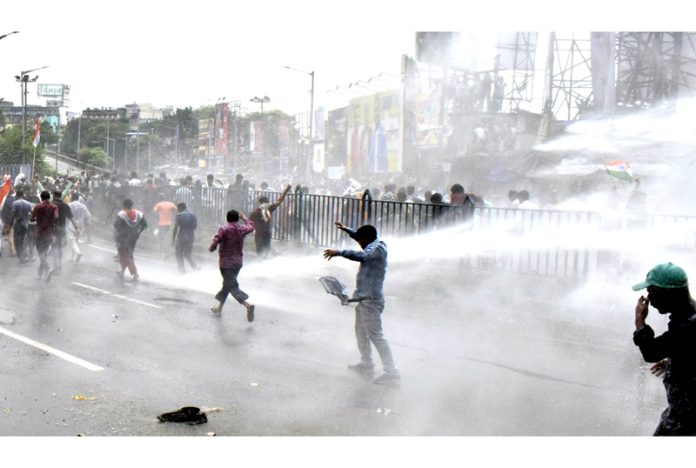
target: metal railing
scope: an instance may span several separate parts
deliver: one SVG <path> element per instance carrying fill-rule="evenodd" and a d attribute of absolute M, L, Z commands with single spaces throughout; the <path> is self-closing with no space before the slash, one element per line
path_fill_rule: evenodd
<path fill-rule="evenodd" d="M 584 211 L 535 210 L 489 207 L 458 206 L 375 200 L 366 192 L 361 198 L 305 194 L 297 190 L 289 193 L 272 217 L 272 237 L 277 240 L 321 247 L 341 246 L 351 241 L 333 226 L 336 220 L 353 227 L 372 223 L 383 237 L 416 235 L 454 227 L 464 227 L 458 234 L 464 242 L 487 243 L 477 235 L 505 236 L 499 242 L 463 256 L 463 263 L 475 269 L 490 269 L 547 276 L 583 278 L 599 270 L 614 271 L 622 260 L 616 248 L 596 239 L 637 229 L 641 232 L 669 233 L 675 248 L 686 251 L 696 249 L 696 217 L 656 215 L 633 219 L 607 220 L 597 213 Z M 257 207 L 259 195 L 266 195 L 271 203 L 276 202 L 281 193 L 199 186 L 186 187 L 167 186 L 159 189 L 128 187 L 118 191 L 98 190 L 96 203 L 108 207 L 104 215 L 115 214 L 123 198 L 129 197 L 152 220 L 152 208 L 158 199 L 158 193 L 164 193 L 166 199 L 174 202 L 185 201 L 198 218 L 199 239 L 208 238 L 224 223 L 226 210 L 235 209 L 248 214 Z M 582 237 L 582 242 L 571 240 Z"/>
<path fill-rule="evenodd" d="M 23 173 L 26 177 L 26 180 L 30 181 L 32 176 L 32 168 L 30 164 L 13 164 L 9 165 L 0 165 L 0 175 L 8 174 L 12 176 L 13 182 L 19 173 Z"/>

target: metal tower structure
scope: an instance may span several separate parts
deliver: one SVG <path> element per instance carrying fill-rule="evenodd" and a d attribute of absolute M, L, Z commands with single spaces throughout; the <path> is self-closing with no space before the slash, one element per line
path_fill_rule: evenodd
<path fill-rule="evenodd" d="M 551 86 L 547 89 L 549 93 L 546 99 L 545 112 L 549 112 L 556 118 L 560 120 L 576 120 L 583 112 L 592 107 L 592 86 L 591 47 L 589 34 L 583 35 L 570 34 L 564 37 L 552 32 L 549 41 L 549 62 L 547 66 L 548 77 L 551 77 Z"/>
<path fill-rule="evenodd" d="M 617 36 L 617 72 L 616 83 L 617 105 L 626 107 L 649 108 L 664 100 L 692 94 L 696 89 L 696 33 L 676 32 L 619 32 Z"/>
<path fill-rule="evenodd" d="M 512 35 L 502 35 L 496 47 L 498 53 L 496 63 L 496 68 L 511 69 L 511 90 L 506 94 L 502 108 L 505 112 L 515 111 L 527 106 L 522 103 L 531 103 L 533 96 L 535 58 L 538 36 L 537 32 L 517 32 Z M 495 81 L 499 78 L 496 74 Z"/>

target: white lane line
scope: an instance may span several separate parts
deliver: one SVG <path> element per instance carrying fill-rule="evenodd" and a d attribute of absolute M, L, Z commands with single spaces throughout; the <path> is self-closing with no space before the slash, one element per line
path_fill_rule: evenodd
<path fill-rule="evenodd" d="M 92 363 L 91 363 L 56 349 L 20 335 L 1 327 L 0 328 L 0 333 L 41 350 L 54 355 L 67 361 L 85 368 L 92 371 L 100 371 L 105 369 Z"/>
<path fill-rule="evenodd" d="M 161 309 L 164 307 L 154 304 L 153 304 L 135 299 L 122 295 L 113 293 L 109 291 L 92 286 L 77 282 L 72 282 L 73 285 L 87 289 L 93 291 L 112 296 L 128 301 L 147 306 L 153 308 L 157 309 Z"/>
<path fill-rule="evenodd" d="M 100 246 L 92 243 L 87 244 L 87 245 L 96 249 L 108 252 L 114 254 L 118 253 L 117 252 L 116 250 L 103 247 Z"/>

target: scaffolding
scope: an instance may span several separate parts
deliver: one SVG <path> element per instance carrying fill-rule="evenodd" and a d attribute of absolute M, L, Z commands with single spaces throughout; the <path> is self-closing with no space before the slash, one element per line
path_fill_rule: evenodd
<path fill-rule="evenodd" d="M 617 105 L 642 109 L 652 107 L 664 100 L 692 95 L 696 87 L 696 34 L 683 32 L 617 32 L 617 72 L 616 83 Z"/>
<path fill-rule="evenodd" d="M 553 32 L 550 38 L 552 50 L 552 61 L 547 65 L 549 74 L 552 78 L 550 96 L 550 109 L 548 103 L 546 111 L 551 113 L 557 120 L 576 120 L 586 111 L 592 107 L 592 70 L 590 61 L 591 53 L 591 45 L 589 35 L 584 37 L 571 33 L 567 38 Z"/>

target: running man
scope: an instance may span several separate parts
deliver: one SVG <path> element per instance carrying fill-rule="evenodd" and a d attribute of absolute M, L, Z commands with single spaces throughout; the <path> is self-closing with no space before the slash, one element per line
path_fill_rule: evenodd
<path fill-rule="evenodd" d="M 250 297 L 239 288 L 237 277 L 243 265 L 243 253 L 244 237 L 254 231 L 254 223 L 242 213 L 235 210 L 229 210 L 226 215 L 227 224 L 219 229 L 208 250 L 213 253 L 219 246 L 219 266 L 223 281 L 222 287 L 215 297 L 219 304 L 211 308 L 212 313 L 220 315 L 228 294 L 232 295 L 236 300 L 246 308 L 248 322 L 253 322 L 255 306 L 246 301 Z M 244 222 L 243 226 L 238 223 L 240 217 Z"/>

